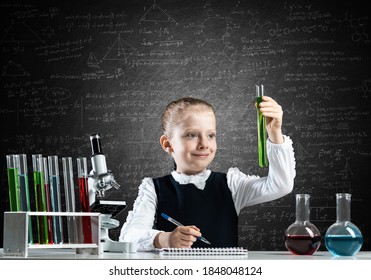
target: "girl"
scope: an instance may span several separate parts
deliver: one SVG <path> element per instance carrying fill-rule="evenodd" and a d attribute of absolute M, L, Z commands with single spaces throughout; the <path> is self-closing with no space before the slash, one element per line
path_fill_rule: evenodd
<path fill-rule="evenodd" d="M 139 188 L 138 196 L 121 230 L 120 241 L 136 242 L 138 251 L 149 251 L 155 248 L 174 247 L 238 247 L 238 215 L 244 207 L 266 202 L 282 197 L 292 191 L 295 174 L 295 161 L 291 138 L 282 135 L 281 129 L 283 112 L 281 106 L 270 97 L 264 96 L 259 109 L 266 118 L 266 127 L 269 138 L 267 142 L 268 148 L 269 168 L 268 177 L 262 177 L 246 175 L 236 168 L 230 168 L 227 173 L 213 172 L 208 169 L 209 164 L 213 161 L 217 149 L 216 136 L 216 118 L 214 109 L 212 105 L 202 100 L 189 97 L 179 99 L 168 104 L 162 117 L 162 124 L 163 134 L 160 138 L 161 147 L 174 159 L 175 169 L 171 174 L 157 178 L 145 178 Z M 173 218 L 186 226 L 175 226 L 160 215 L 163 213 Z M 197 239 L 202 236 L 209 241 L 209 245 Z"/>

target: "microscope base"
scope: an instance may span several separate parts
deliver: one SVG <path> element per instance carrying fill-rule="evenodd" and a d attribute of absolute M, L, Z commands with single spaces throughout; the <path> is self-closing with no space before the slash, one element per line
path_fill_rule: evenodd
<path fill-rule="evenodd" d="M 115 241 L 111 240 L 108 234 L 108 229 L 101 229 L 101 239 L 100 248 L 99 248 L 101 253 L 107 252 L 128 253 L 136 253 L 136 244 L 132 242 L 123 242 Z"/>

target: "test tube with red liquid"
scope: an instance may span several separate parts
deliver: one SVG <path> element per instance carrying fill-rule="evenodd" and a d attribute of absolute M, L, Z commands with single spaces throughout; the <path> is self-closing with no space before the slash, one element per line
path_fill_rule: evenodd
<path fill-rule="evenodd" d="M 46 157 L 43 157 L 42 160 L 43 160 L 44 178 L 45 193 L 46 203 L 46 210 L 47 212 L 51 212 L 52 211 L 51 202 L 51 194 L 49 181 L 48 168 L 48 161 Z M 48 237 L 48 242 L 49 244 L 53 244 L 53 225 L 52 216 L 47 216 Z"/>
<path fill-rule="evenodd" d="M 88 178 L 87 161 L 86 157 L 78 157 L 77 160 L 78 179 L 79 191 L 79 195 L 81 207 L 81 212 L 90 212 L 89 192 L 88 187 Z M 83 243 L 93 243 L 92 237 L 91 220 L 91 216 L 83 216 L 82 219 Z"/>

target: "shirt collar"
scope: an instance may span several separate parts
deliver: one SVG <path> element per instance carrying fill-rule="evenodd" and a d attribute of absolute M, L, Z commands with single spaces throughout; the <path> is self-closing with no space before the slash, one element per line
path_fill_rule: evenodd
<path fill-rule="evenodd" d="M 212 172 L 210 170 L 206 170 L 196 175 L 188 175 L 174 171 L 171 174 L 175 180 L 176 181 L 180 184 L 194 184 L 198 189 L 202 190 L 204 189 L 206 185 L 206 181 Z"/>

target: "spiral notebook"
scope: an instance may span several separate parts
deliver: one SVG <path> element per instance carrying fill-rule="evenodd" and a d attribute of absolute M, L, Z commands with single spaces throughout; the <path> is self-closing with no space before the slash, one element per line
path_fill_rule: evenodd
<path fill-rule="evenodd" d="M 156 250 L 159 254 L 166 255 L 246 255 L 248 254 L 248 250 L 244 248 L 240 247 L 230 247 L 228 248 L 168 248 L 156 249 Z"/>

